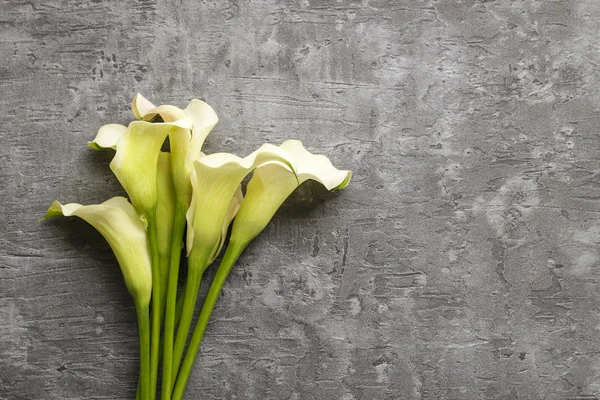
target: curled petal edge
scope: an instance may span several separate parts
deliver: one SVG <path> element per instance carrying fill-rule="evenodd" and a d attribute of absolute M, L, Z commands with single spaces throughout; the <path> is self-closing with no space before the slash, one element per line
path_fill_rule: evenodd
<path fill-rule="evenodd" d="M 103 151 L 109 149 L 116 150 L 116 145 L 121 136 L 126 132 L 127 128 L 126 126 L 118 124 L 108 124 L 102 126 L 98 131 L 94 140 L 88 142 L 88 147 L 98 151 Z"/>

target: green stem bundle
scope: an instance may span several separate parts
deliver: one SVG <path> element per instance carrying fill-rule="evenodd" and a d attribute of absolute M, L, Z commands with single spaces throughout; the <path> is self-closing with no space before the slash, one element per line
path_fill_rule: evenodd
<path fill-rule="evenodd" d="M 151 398 L 150 375 L 150 321 L 148 305 L 143 305 L 136 303 L 136 309 L 138 321 L 140 352 L 140 365 L 139 386 L 138 384 L 140 400 L 148 400 Z"/>
<path fill-rule="evenodd" d="M 175 325 L 178 318 L 176 317 L 177 301 L 177 292 L 179 269 L 181 253 L 181 246 L 186 220 L 186 206 L 178 201 L 175 210 L 175 215 L 173 229 L 173 233 L 167 291 L 166 300 L 166 307 L 164 333 L 162 389 L 161 400 L 170 400 L 174 378 L 173 373 L 177 374 L 177 369 L 173 369 L 173 348 Z"/>
<path fill-rule="evenodd" d="M 148 217 L 148 232 L 150 244 L 152 267 L 152 314 L 150 348 L 150 381 L 151 399 L 154 400 L 156 397 L 156 392 L 158 375 L 160 339 L 162 304 L 162 298 L 161 291 L 162 285 L 160 281 L 160 260 L 157 235 L 156 217 L 155 214 Z"/>
<path fill-rule="evenodd" d="M 209 258 L 209 252 L 201 250 L 195 251 L 193 250 L 188 257 L 188 275 L 185 287 L 182 313 L 179 323 L 173 350 L 173 355 L 172 366 L 173 376 L 176 376 L 184 351 L 185 346 L 191 325 L 196 302 L 203 272 L 208 264 Z"/>
<path fill-rule="evenodd" d="M 233 266 L 245 248 L 247 244 L 240 244 L 230 242 L 217 271 L 203 304 L 203 306 L 189 343 L 188 348 L 174 387 L 171 400 L 181 400 L 183 396 L 196 358 L 199 351 L 201 342 L 209 321 L 211 315 L 222 288 Z"/>

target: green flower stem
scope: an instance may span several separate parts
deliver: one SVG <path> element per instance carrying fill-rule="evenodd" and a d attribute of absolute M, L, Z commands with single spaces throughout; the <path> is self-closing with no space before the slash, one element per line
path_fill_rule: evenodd
<path fill-rule="evenodd" d="M 193 250 L 188 257 L 188 274 L 184 294 L 184 302 L 180 321 L 178 327 L 173 352 L 173 359 L 172 366 L 173 376 L 177 376 L 191 324 L 193 318 L 193 314 L 198 294 L 202 275 L 208 264 L 210 253 L 202 250 Z"/>
<path fill-rule="evenodd" d="M 195 327 L 182 365 L 176 381 L 171 400 L 179 400 L 183 397 L 189 378 L 191 371 L 198 353 L 203 336 L 208 324 L 210 317 L 223 286 L 233 266 L 247 245 L 247 243 L 241 244 L 230 242 L 225 253 L 214 278 L 208 293 L 204 301 L 202 309 Z"/>
<path fill-rule="evenodd" d="M 150 375 L 150 321 L 148 305 L 141 305 L 136 302 L 136 308 L 138 320 L 140 351 L 140 374 L 138 388 L 139 388 L 138 392 L 141 400 L 151 400 Z"/>
<path fill-rule="evenodd" d="M 178 323 L 181 316 L 181 314 L 183 306 L 183 299 L 178 297 L 177 300 L 175 315 L 175 326 Z M 159 354 L 159 364 L 163 359 L 163 342 L 160 343 Z M 140 400 L 140 382 L 138 378 L 138 385 L 136 395 L 136 400 Z"/>
<path fill-rule="evenodd" d="M 160 304 L 161 306 L 160 315 L 162 323 L 164 323 L 166 302 L 167 289 L 168 289 L 167 285 L 169 276 L 170 258 L 170 254 L 168 255 L 161 255 L 160 260 L 160 269 L 161 273 L 160 278 L 161 291 L 160 289 L 161 297 Z"/>
<path fill-rule="evenodd" d="M 162 387 L 161 400 L 169 400 L 171 395 L 171 390 L 173 386 L 173 345 L 176 320 L 180 319 L 176 316 L 177 304 L 177 292 L 179 269 L 181 253 L 181 248 L 186 221 L 186 205 L 178 201 L 175 210 L 175 215 L 173 229 L 171 252 L 167 291 L 164 333 L 163 348 L 163 364 Z"/>
<path fill-rule="evenodd" d="M 160 260 L 158 247 L 156 219 L 156 215 L 151 215 L 148 219 L 148 231 L 150 244 L 152 263 L 152 310 L 151 339 L 150 344 L 151 348 L 150 355 L 150 381 L 151 399 L 154 400 L 156 397 L 156 392 L 158 376 L 159 356 L 160 338 L 162 301 L 160 275 L 160 269 L 159 264 Z"/>
<path fill-rule="evenodd" d="M 177 297 L 175 309 L 175 327 L 177 327 L 182 315 L 185 293 L 185 288 L 183 288 Z"/>

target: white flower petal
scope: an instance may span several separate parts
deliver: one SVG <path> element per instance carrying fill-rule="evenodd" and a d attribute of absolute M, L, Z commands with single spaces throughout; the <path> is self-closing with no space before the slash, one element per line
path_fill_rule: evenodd
<path fill-rule="evenodd" d="M 301 183 L 309 179 L 314 180 L 322 184 L 328 190 L 342 189 L 349 183 L 351 176 L 351 171 L 343 170 L 339 170 L 334 167 L 331 162 L 326 156 L 313 154 L 306 150 L 300 141 L 296 140 L 287 140 L 281 144 L 280 148 L 288 152 L 294 160 L 297 169 L 296 173 L 300 182 Z"/>
<path fill-rule="evenodd" d="M 177 196 L 182 202 L 189 204 L 191 200 L 191 193 L 190 176 L 193 169 L 193 162 L 201 155 L 201 149 L 205 139 L 219 120 L 215 112 L 207 103 L 197 99 L 193 99 L 184 110 L 171 105 L 163 105 L 156 107 L 138 94 L 134 100 L 134 113 L 139 113 L 139 118 L 148 121 L 158 115 L 166 122 L 176 124 L 187 117 L 192 120 L 189 128 L 175 129 L 169 133 L 169 137 L 174 185 Z"/>
<path fill-rule="evenodd" d="M 151 258 L 144 224 L 130 203 L 123 197 L 114 197 L 101 204 L 85 206 L 77 203 L 71 203 L 63 205 L 57 201 L 52 204 L 46 215 L 45 219 L 61 215 L 68 216 L 78 216 L 96 228 L 107 241 L 114 253 L 120 266 L 127 288 L 136 301 L 147 306 L 150 300 L 152 287 Z"/>
<path fill-rule="evenodd" d="M 101 127 L 98 131 L 94 140 L 90 142 L 88 142 L 88 146 L 92 149 L 102 151 L 110 148 L 114 150 L 116 148 L 116 144 L 122 135 L 126 132 L 127 128 L 126 126 L 118 124 L 108 124 Z"/>
<path fill-rule="evenodd" d="M 192 203 L 187 213 L 188 225 L 188 233 L 187 244 L 188 254 L 196 248 L 206 252 L 212 252 L 221 236 L 223 223 L 232 199 L 238 187 L 245 176 L 257 167 L 268 162 L 278 161 L 288 166 L 293 170 L 291 158 L 288 153 L 273 145 L 266 144 L 245 158 L 241 158 L 227 153 L 219 153 L 205 156 L 194 162 L 194 170 L 191 178 L 193 190 Z"/>
<path fill-rule="evenodd" d="M 112 170 L 128 194 L 134 206 L 139 213 L 147 217 L 154 212 L 157 202 L 157 175 L 158 161 L 160 150 L 168 134 L 179 127 L 191 127 L 191 118 L 186 118 L 172 123 L 152 123 L 141 121 L 135 121 L 130 124 L 126 133 L 121 136 L 116 145 L 116 154 L 110 164 Z"/>
<path fill-rule="evenodd" d="M 229 206 L 227 210 L 225 218 L 222 225 L 221 236 L 217 244 L 214 249 L 209 263 L 211 264 L 217 258 L 221 251 L 225 243 L 226 238 L 229 228 L 237 213 L 243 200 L 243 195 L 241 185 L 239 185 L 233 197 L 230 202 Z"/>
<path fill-rule="evenodd" d="M 143 96 L 138 92 L 134 97 L 132 104 L 132 111 L 134 115 L 137 119 L 143 119 L 143 116 L 147 114 L 149 110 L 155 108 L 154 104 L 149 101 Z"/>
<path fill-rule="evenodd" d="M 277 162 L 267 163 L 257 168 L 248 184 L 245 198 L 241 205 L 233 225 L 231 240 L 246 244 L 259 234 L 267 225 L 286 198 L 302 183 L 310 179 L 321 183 L 329 190 L 341 189 L 349 183 L 351 176 L 351 172 L 336 169 L 325 156 L 312 154 L 305 149 L 300 141 L 285 141 L 280 147 L 286 151 L 292 159 L 296 174 L 288 165 Z"/>

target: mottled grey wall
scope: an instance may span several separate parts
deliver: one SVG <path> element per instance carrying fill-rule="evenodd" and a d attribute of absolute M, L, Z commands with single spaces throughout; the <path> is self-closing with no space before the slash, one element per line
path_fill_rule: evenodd
<path fill-rule="evenodd" d="M 135 390 L 137 359 L 135 314 L 115 261 L 103 239 L 81 220 L 38 221 L 52 201 L 95 203 L 122 192 L 108 168 L 111 154 L 94 152 L 85 146 L 103 123 L 130 121 L 130 100 L 137 90 L 156 103 L 186 104 L 193 96 L 203 98 L 216 109 L 221 119 L 206 145 L 206 152 L 229 151 L 243 156 L 266 141 L 278 143 L 287 138 L 301 139 L 309 149 L 328 155 L 337 166 L 355 171 L 351 187 L 332 197 L 306 187 L 280 213 L 243 256 L 222 293 L 189 387 L 189 399 L 371 400 L 378 399 L 595 399 L 600 393 L 600 297 L 598 291 L 600 252 L 600 141 L 600 3 L 596 1 L 509 0 L 205 1 L 120 1 L 0 0 L 0 307 L 0 399 L 131 399 Z"/>

